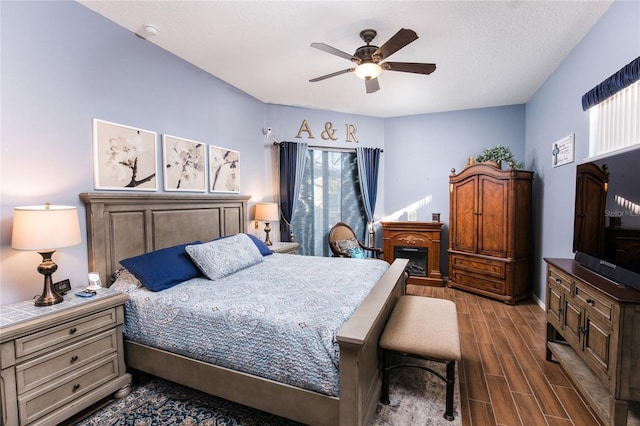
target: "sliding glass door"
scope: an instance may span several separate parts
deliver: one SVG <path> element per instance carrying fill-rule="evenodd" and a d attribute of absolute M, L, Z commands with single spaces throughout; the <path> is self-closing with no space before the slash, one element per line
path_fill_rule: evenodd
<path fill-rule="evenodd" d="M 300 243 L 300 255 L 331 256 L 328 244 L 328 234 L 331 227 L 336 223 L 341 221 L 351 226 L 361 241 L 365 234 L 366 222 L 364 215 L 364 208 L 359 186 L 357 165 L 355 152 L 331 151 L 309 148 L 298 202 L 292 222 L 293 226 L 296 231 L 296 241 Z"/>

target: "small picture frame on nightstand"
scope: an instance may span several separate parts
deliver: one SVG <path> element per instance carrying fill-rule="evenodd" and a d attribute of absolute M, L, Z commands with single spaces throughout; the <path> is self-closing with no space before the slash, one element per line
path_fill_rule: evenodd
<path fill-rule="evenodd" d="M 54 291 L 60 295 L 64 295 L 65 294 L 71 290 L 70 280 L 69 279 L 65 279 L 65 280 L 60 281 L 53 284 L 53 287 Z"/>

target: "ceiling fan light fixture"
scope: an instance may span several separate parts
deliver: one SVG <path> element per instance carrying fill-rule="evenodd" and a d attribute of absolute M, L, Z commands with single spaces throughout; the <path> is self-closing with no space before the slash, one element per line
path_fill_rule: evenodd
<path fill-rule="evenodd" d="M 382 68 L 378 64 L 371 62 L 366 62 L 357 66 L 354 71 L 357 76 L 362 79 L 366 80 L 376 78 L 381 74 Z"/>

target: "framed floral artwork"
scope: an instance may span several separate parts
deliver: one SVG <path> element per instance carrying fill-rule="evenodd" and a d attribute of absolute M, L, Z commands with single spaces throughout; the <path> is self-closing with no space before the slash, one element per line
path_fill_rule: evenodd
<path fill-rule="evenodd" d="M 158 191 L 157 177 L 157 134 L 153 132 L 97 119 L 93 119 L 94 178 L 95 189 L 120 190 Z"/>
<path fill-rule="evenodd" d="M 163 152 L 163 165 L 164 191 L 178 191 L 207 192 L 207 187 L 206 179 L 207 173 L 206 162 L 207 154 L 203 143 L 169 135 L 163 134 L 162 138 Z"/>
<path fill-rule="evenodd" d="M 239 152 L 225 148 L 209 145 L 209 188 L 211 192 L 232 192 L 239 193 L 240 171 Z"/>

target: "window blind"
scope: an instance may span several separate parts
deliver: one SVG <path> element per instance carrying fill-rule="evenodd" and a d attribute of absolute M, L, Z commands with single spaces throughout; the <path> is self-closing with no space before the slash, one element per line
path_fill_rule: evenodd
<path fill-rule="evenodd" d="M 640 81 L 637 82 L 589 109 L 590 117 L 590 157 L 604 154 L 640 144 Z"/>
<path fill-rule="evenodd" d="M 640 144 L 640 57 L 638 57 L 617 72 L 585 94 L 582 98 L 583 111 L 589 110 L 590 118 L 590 139 L 589 156 L 591 157 L 603 155 L 608 153 Z"/>

